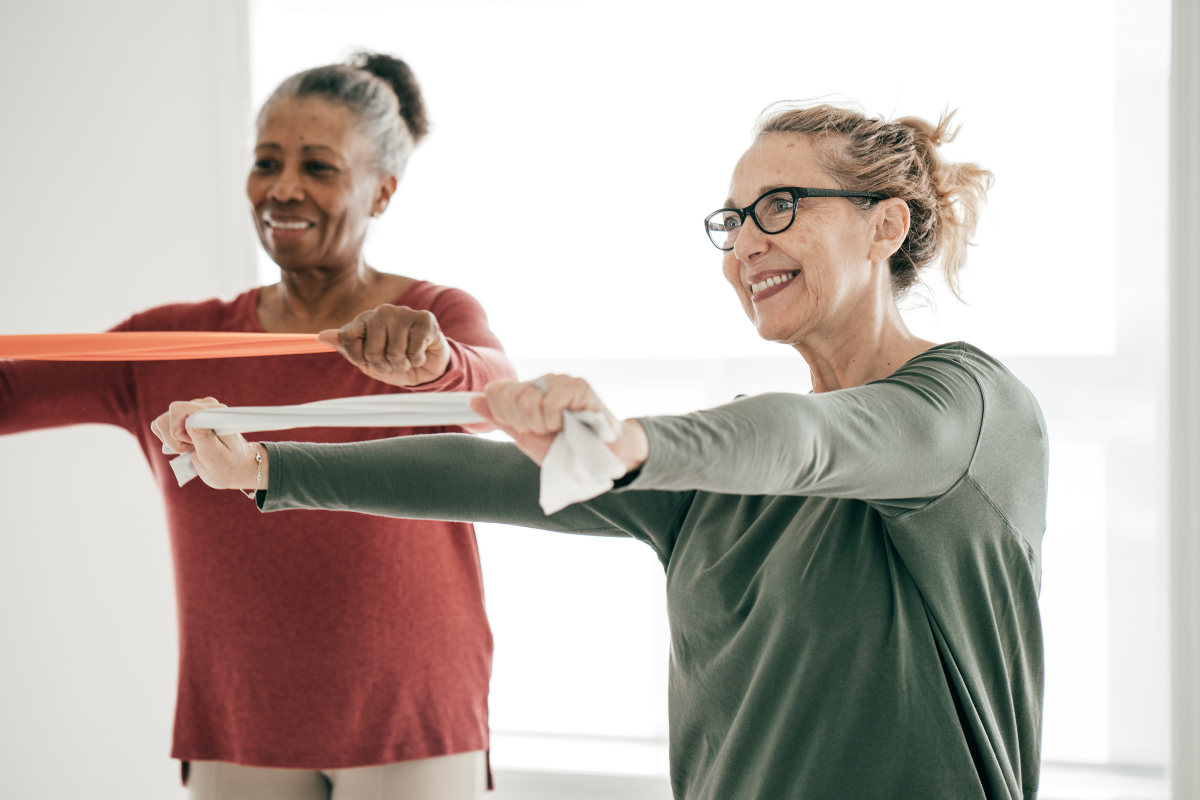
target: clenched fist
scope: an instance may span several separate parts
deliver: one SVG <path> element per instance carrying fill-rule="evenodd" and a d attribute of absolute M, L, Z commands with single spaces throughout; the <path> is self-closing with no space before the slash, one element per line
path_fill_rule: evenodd
<path fill-rule="evenodd" d="M 649 443 L 644 429 L 637 419 L 617 420 L 585 380 L 564 375 L 546 375 L 534 381 L 493 381 L 486 386 L 484 395 L 472 399 L 471 408 L 513 439 L 518 448 L 537 464 L 542 465 L 558 432 L 563 429 L 563 411 L 592 411 L 604 415 L 617 433 L 617 439 L 606 444 L 628 470 L 638 469 L 646 460 L 649 453 Z"/>
<path fill-rule="evenodd" d="M 445 374 L 450 360 L 449 347 L 433 313 L 385 304 L 360 314 L 350 323 L 340 329 L 324 330 L 317 335 L 319 340 L 336 348 L 365 374 L 372 378 L 396 386 L 413 386 L 431 382 Z"/>

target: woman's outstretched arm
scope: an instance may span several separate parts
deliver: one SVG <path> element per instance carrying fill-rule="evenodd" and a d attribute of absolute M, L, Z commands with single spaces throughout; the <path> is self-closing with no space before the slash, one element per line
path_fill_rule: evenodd
<path fill-rule="evenodd" d="M 561 427 L 563 410 L 599 412 L 608 416 L 619 434 L 609 446 L 628 471 L 622 490 L 700 491 L 740 495 L 804 495 L 878 500 L 938 497 L 952 487 L 969 468 L 982 423 L 983 397 L 979 382 L 953 351 L 923 353 L 888 378 L 861 387 L 818 394 L 766 394 L 695 413 L 616 422 L 585 380 L 552 375 L 533 383 L 498 382 L 488 386 L 485 399 L 474 400 L 471 407 L 503 429 L 530 458 L 540 464 Z"/>
<path fill-rule="evenodd" d="M 281 442 L 248 443 L 240 434 L 217 435 L 211 430 L 186 426 L 192 412 L 222 406 L 214 398 L 175 403 L 150 426 L 153 432 L 175 452 L 191 452 L 193 465 L 206 485 L 220 489 L 256 490 L 261 510 L 318 509 L 348 511 L 412 519 L 502 523 L 561 532 L 602 535 L 630 535 L 652 545 L 665 565 L 676 534 L 694 494 L 689 492 L 609 493 L 546 516 L 539 505 L 540 468 L 515 446 L 463 434 L 429 434 L 344 444 Z"/>
<path fill-rule="evenodd" d="M 270 461 L 269 488 L 259 495 L 263 511 L 309 508 L 353 511 L 402 518 L 501 523 L 562 532 L 607 535 L 631 535 L 639 539 L 660 541 L 690 500 L 691 493 L 667 492 L 610 493 L 546 516 L 539 505 L 540 469 L 514 445 L 461 434 L 430 434 L 350 444 L 264 443 Z"/>
<path fill-rule="evenodd" d="M 85 423 L 113 424 L 131 431 L 137 429 L 135 395 L 129 365 L 122 363 L 85 363 L 0 360 L 0 435 Z"/>
<path fill-rule="evenodd" d="M 843 497 L 870 500 L 938 497 L 955 485 L 970 467 L 983 420 L 983 395 L 971 371 L 949 358 L 931 354 L 919 357 L 888 378 L 864 386 L 818 394 L 769 393 L 687 415 L 641 419 L 648 441 L 648 457 L 629 489 L 674 490 L 682 487 L 719 493 Z"/>
<path fill-rule="evenodd" d="M 138 417 L 137 395 L 131 363 L 125 362 L 67 362 L 0 359 L 0 435 L 78 424 L 96 423 L 118 425 L 136 434 L 141 424 Z M 120 332 L 134 329 L 132 317 L 109 330 Z"/>

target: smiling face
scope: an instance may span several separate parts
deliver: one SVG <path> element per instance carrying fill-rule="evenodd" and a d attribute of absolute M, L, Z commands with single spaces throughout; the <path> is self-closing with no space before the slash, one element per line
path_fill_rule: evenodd
<path fill-rule="evenodd" d="M 894 251 L 880 249 L 877 233 L 881 207 L 897 201 L 885 201 L 864 215 L 846 197 L 798 199 L 794 221 L 788 229 L 775 235 L 765 235 L 748 215 L 732 250 L 724 253 L 723 271 L 762 339 L 797 345 L 813 337 L 842 338 L 846 331 L 859 323 L 861 315 L 877 307 L 881 291 L 891 300 L 886 258 Z M 731 180 L 729 207 L 744 208 L 770 190 L 783 187 L 840 189 L 839 185 L 818 166 L 816 146 L 809 137 L 773 133 L 755 142 L 739 160 Z"/>
<path fill-rule="evenodd" d="M 376 172 L 373 144 L 358 132 L 358 120 L 350 109 L 315 96 L 296 100 L 280 100 L 269 107 L 261 120 L 255 150 L 255 161 L 247 182 L 247 192 L 253 208 L 256 228 L 264 249 L 282 269 L 356 268 L 361 260 L 361 250 L 372 213 L 382 212 L 396 187 L 396 177 Z"/>

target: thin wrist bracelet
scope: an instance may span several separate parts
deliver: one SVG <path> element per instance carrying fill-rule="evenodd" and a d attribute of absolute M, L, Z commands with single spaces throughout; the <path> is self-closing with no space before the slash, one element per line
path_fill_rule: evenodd
<path fill-rule="evenodd" d="M 254 500 L 258 491 L 261 487 L 262 477 L 261 473 L 262 465 L 262 458 L 258 443 L 252 443 L 257 464 L 256 488 L 254 491 L 240 490 L 247 498 Z"/>

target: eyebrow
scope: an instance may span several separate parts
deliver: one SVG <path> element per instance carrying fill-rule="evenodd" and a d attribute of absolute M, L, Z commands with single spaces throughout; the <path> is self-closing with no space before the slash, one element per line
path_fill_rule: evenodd
<path fill-rule="evenodd" d="M 778 184 L 771 184 L 760 188 L 759 192 L 755 196 L 756 200 L 766 194 L 784 188 L 788 188 L 789 184 L 783 183 Z M 724 208 L 736 208 L 740 209 L 741 207 L 735 205 L 735 202 L 731 196 L 725 200 Z"/>
<path fill-rule="evenodd" d="M 335 150 L 329 146 L 317 144 L 310 144 L 302 146 L 302 152 L 308 151 L 319 150 L 327 151 L 336 154 Z M 276 143 L 269 142 L 256 144 L 255 149 L 263 148 L 277 150 L 283 150 L 282 146 Z"/>

